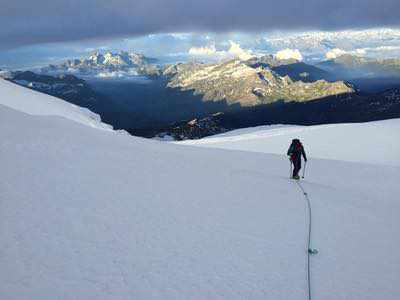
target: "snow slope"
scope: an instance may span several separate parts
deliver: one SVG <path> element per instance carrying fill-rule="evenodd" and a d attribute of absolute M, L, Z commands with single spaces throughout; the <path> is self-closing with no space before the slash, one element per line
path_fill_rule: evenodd
<path fill-rule="evenodd" d="M 55 116 L 31 115 L 0 104 L 0 299 L 266 299 L 307 299 L 306 263 L 307 259 L 307 212 L 303 196 L 298 186 L 287 178 L 288 166 L 286 158 L 278 155 L 183 146 L 140 139 L 90 127 L 59 116 L 69 113 L 69 108 Z M 302 185 L 308 191 L 313 207 L 313 243 L 321 252 L 311 260 L 311 282 L 313 299 L 399 299 L 400 255 L 398 250 L 400 239 L 399 167 L 373 165 L 317 159 L 312 159 L 312 171 Z M 19 97 L 19 93 L 6 93 L 0 85 L 1 93 L 11 102 Z M 29 109 L 19 104 L 22 111 Z M 42 114 L 51 115 L 45 111 L 44 105 Z"/>
<path fill-rule="evenodd" d="M 378 164 L 383 164 L 400 166 L 400 119 L 387 120 L 364 123 L 338 124 L 311 126 L 297 126 L 283 125 L 263 126 L 236 130 L 204 139 L 178 142 L 182 144 L 249 151 L 280 154 L 285 154 L 292 138 L 300 138 L 302 141 L 306 150 L 310 157 Z"/>
<path fill-rule="evenodd" d="M 87 109 L 75 105 L 54 97 L 40 93 L 36 91 L 20 86 L 0 78 L 0 105 L 3 105 L 31 115 L 51 115 L 58 116 L 96 128 L 108 129 L 112 129 L 111 126 L 101 122 L 100 116 Z"/>

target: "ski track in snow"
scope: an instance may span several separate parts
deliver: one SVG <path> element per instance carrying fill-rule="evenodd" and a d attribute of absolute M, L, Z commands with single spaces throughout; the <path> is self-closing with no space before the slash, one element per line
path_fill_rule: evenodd
<path fill-rule="evenodd" d="M 288 179 L 289 165 L 286 156 L 252 152 L 185 146 L 146 140 L 97 129 L 84 122 L 72 122 L 65 117 L 71 115 L 68 105 L 55 114 L 44 111 L 42 115 L 35 115 L 25 107 L 21 113 L 0 97 L 0 283 L 0 299 L 277 299 L 307 299 L 307 210 L 303 196 L 294 182 Z M 313 245 L 321 252 L 311 258 L 312 299 L 376 299 L 395 300 L 400 298 L 400 259 L 399 178 L 400 170 L 390 147 L 385 148 L 392 165 L 385 165 L 315 159 L 320 155 L 316 137 L 310 139 L 310 158 L 305 180 L 301 183 L 312 201 L 313 217 Z M 338 125 L 315 131 L 341 130 L 343 136 L 362 132 L 363 123 L 342 127 Z M 397 121 L 391 120 L 379 126 L 364 124 L 366 132 L 391 132 Z M 269 149 L 287 148 L 288 136 L 284 134 L 270 140 Z M 373 149 L 379 136 L 372 134 L 367 149 Z M 353 148 L 349 144 L 347 160 L 353 160 Z M 238 147 L 245 148 L 248 141 L 243 139 Z M 369 150 L 361 159 L 373 157 Z M 339 154 L 341 160 L 346 155 L 344 151 Z"/>
<path fill-rule="evenodd" d="M 303 297 L 304 291 L 303 284 L 304 256 L 294 248 L 303 243 L 302 228 L 301 203 L 292 200 L 297 194 L 278 185 L 275 193 L 284 195 L 275 200 L 260 193 L 253 195 L 256 187 L 272 176 L 243 164 L 233 168 L 229 167 L 231 158 L 218 163 L 219 169 L 209 172 L 218 159 L 213 151 L 195 149 L 181 152 L 176 145 L 159 148 L 161 144 L 99 131 L 94 131 L 51 117 L 27 117 L 7 111 L 2 117 L 2 143 L 1 164 L 8 178 L 3 178 L 2 191 L 14 202 L 2 208 L 2 233 L 9 248 L 3 251 L 2 262 L 8 276 L 3 278 L 4 285 L 1 294 L 8 299 L 24 299 L 24 291 L 34 292 L 34 298 L 49 298 L 64 294 L 84 299 L 95 297 L 154 299 L 187 299 L 196 295 L 201 299 L 280 297 L 288 278 L 295 283 L 292 297 Z M 294 228 L 279 216 L 290 207 Z M 282 240 L 270 240 L 264 237 L 273 235 L 276 230 L 283 236 Z M 231 187 L 231 182 L 241 182 L 244 186 Z M 282 178 L 278 181 L 289 187 L 287 180 Z M 270 220 L 269 226 L 263 226 L 265 218 Z M 9 286 L 18 285 L 18 292 Z M 253 158 L 248 163 L 259 164 Z M 189 177 L 195 170 L 194 181 Z M 35 126 L 23 121 L 30 120 Z M 285 208 L 279 206 L 286 202 Z"/>

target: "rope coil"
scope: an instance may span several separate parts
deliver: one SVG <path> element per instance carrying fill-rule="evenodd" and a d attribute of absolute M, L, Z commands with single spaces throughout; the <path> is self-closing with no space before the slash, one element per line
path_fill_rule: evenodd
<path fill-rule="evenodd" d="M 318 253 L 318 250 L 312 248 L 311 245 L 312 224 L 312 215 L 311 202 L 308 196 L 308 194 L 298 180 L 297 182 L 296 182 L 300 189 L 303 194 L 307 204 L 308 216 L 308 240 L 307 261 L 307 273 L 308 293 L 308 300 L 312 300 L 311 293 L 311 280 L 310 261 L 310 256 Z"/>

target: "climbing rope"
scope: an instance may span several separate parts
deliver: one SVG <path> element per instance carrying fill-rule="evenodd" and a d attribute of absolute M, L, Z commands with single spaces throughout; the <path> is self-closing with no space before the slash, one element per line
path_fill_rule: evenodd
<path fill-rule="evenodd" d="M 307 265 L 307 273 L 308 293 L 308 300 L 311 300 L 311 281 L 310 262 L 310 256 L 318 253 L 318 250 L 311 247 L 312 222 L 312 212 L 310 198 L 309 200 L 308 194 L 300 183 L 299 181 L 295 181 L 303 194 L 307 204 L 308 216 L 308 238 Z"/>

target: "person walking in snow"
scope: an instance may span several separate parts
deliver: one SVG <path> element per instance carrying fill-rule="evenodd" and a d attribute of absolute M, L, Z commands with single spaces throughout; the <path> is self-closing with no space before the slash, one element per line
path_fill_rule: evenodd
<path fill-rule="evenodd" d="M 300 178 L 298 174 L 301 168 L 301 157 L 302 155 L 306 163 L 307 159 L 305 151 L 303 146 L 299 139 L 293 139 L 291 144 L 287 152 L 287 156 L 288 155 L 290 160 L 294 167 L 292 177 L 294 179 L 299 180 Z"/>

